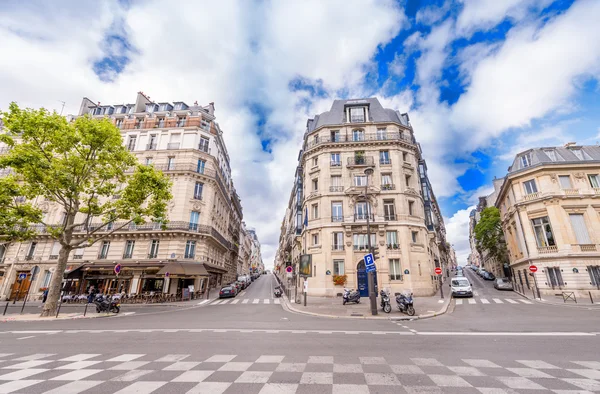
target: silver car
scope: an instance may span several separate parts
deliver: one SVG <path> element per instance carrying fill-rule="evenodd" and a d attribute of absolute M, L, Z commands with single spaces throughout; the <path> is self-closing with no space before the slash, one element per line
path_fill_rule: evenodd
<path fill-rule="evenodd" d="M 506 290 L 511 291 L 513 290 L 513 286 L 512 282 L 507 279 L 509 278 L 496 278 L 494 282 L 494 287 L 498 290 Z"/>

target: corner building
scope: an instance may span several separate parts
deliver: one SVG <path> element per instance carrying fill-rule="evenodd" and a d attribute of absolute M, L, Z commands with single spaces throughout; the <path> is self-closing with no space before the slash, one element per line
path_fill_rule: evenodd
<path fill-rule="evenodd" d="M 367 219 L 368 214 L 372 246 L 377 248 L 380 257 L 377 261 L 377 288 L 389 288 L 392 293 L 411 289 L 415 295 L 431 295 L 437 290 L 439 281 L 434 272 L 435 267 L 441 267 L 446 274 L 449 252 L 442 216 L 427 175 L 427 167 L 407 114 L 383 108 L 376 98 L 334 101 L 331 110 L 308 120 L 303 144 L 287 211 L 282 223 L 280 241 L 275 263 L 275 272 L 292 287 L 300 288 L 302 284 L 297 275 L 299 259 L 302 254 L 312 254 L 312 276 L 308 280 L 308 294 L 319 296 L 337 296 L 345 287 L 359 289 L 362 296 L 368 296 L 368 286 L 363 257 L 368 252 Z M 345 285 L 334 284 L 333 276 L 347 276 Z M 284 274 L 287 266 L 293 266 L 293 275 Z M 364 175 L 367 168 L 374 170 L 371 176 Z"/>

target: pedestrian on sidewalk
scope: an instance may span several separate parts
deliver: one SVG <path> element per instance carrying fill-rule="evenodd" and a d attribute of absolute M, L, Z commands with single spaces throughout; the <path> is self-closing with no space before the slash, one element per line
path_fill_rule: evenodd
<path fill-rule="evenodd" d="M 48 293 L 49 292 L 48 288 L 46 288 L 43 293 L 42 298 L 42 303 L 45 303 L 47 299 Z"/>

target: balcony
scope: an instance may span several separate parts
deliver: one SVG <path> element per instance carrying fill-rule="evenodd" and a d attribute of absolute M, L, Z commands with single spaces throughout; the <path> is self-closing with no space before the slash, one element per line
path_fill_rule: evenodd
<path fill-rule="evenodd" d="M 384 220 L 387 221 L 396 221 L 397 219 L 396 215 L 394 214 L 387 214 L 389 215 L 384 215 Z"/>
<path fill-rule="evenodd" d="M 396 251 L 400 249 L 400 246 L 401 245 L 393 243 L 395 244 L 387 244 L 387 251 L 390 252 L 396 250 Z"/>
<path fill-rule="evenodd" d="M 354 214 L 354 220 L 355 222 L 360 221 L 366 221 L 367 219 L 367 218 L 371 221 L 375 220 L 373 214 L 368 214 L 370 215 L 364 214 Z"/>
<path fill-rule="evenodd" d="M 341 167 L 341 161 L 331 161 L 330 164 L 331 167 Z"/>
<path fill-rule="evenodd" d="M 58 255 L 50 255 L 49 258 L 49 260 L 56 260 L 58 259 Z"/>
<path fill-rule="evenodd" d="M 356 156 L 348 158 L 347 163 L 347 167 L 355 167 L 370 166 L 374 166 L 374 158 L 370 156 Z"/>
<path fill-rule="evenodd" d="M 395 184 L 382 184 L 381 186 L 381 190 L 395 190 Z"/>
<path fill-rule="evenodd" d="M 170 150 L 176 150 L 180 148 L 180 143 L 178 142 L 176 143 L 168 143 L 167 145 L 167 149 Z"/>
<path fill-rule="evenodd" d="M 334 245 L 336 244 L 332 245 L 332 251 L 344 251 L 344 245 Z"/>
<path fill-rule="evenodd" d="M 548 246 L 538 247 L 538 253 L 540 254 L 544 254 L 557 253 L 558 251 L 558 247 L 555 245 L 551 246 Z"/>
<path fill-rule="evenodd" d="M 391 165 L 391 159 L 387 158 L 389 159 L 380 159 L 380 165 Z"/>
<path fill-rule="evenodd" d="M 536 193 L 532 193 L 524 195 L 523 200 L 524 201 L 531 201 L 537 199 L 541 197 L 541 193 L 539 192 L 534 192 Z"/>
<path fill-rule="evenodd" d="M 344 218 L 343 216 L 332 216 L 331 220 L 333 221 L 331 222 L 343 222 Z"/>
<path fill-rule="evenodd" d="M 156 150 L 157 148 L 157 144 L 155 143 L 151 144 L 147 144 L 146 146 L 146 150 Z"/>
<path fill-rule="evenodd" d="M 131 259 L 132 257 L 132 253 L 127 253 L 123 254 L 123 259 Z"/>
<path fill-rule="evenodd" d="M 596 252 L 597 250 L 597 248 L 595 244 L 579 244 L 579 248 L 581 252 Z"/>
<path fill-rule="evenodd" d="M 395 132 L 388 132 L 384 134 L 370 133 L 364 133 L 358 138 L 354 138 L 352 134 L 344 135 L 339 134 L 327 136 L 319 136 L 316 138 L 312 138 L 307 143 L 307 149 L 323 144 L 334 143 L 332 144 L 347 143 L 363 143 L 366 141 L 401 141 L 409 144 L 413 144 L 412 138 L 403 133 Z"/>
<path fill-rule="evenodd" d="M 342 192 L 344 191 L 344 187 L 342 186 L 330 186 L 329 189 L 330 192 Z"/>
<path fill-rule="evenodd" d="M 567 188 L 569 189 L 562 189 L 565 195 L 568 196 L 579 196 L 580 194 L 579 189 Z"/>

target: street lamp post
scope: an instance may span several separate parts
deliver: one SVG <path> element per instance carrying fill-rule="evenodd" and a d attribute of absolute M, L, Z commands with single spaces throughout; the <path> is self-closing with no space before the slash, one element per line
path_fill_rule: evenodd
<path fill-rule="evenodd" d="M 365 192 L 367 225 L 367 233 L 368 249 L 369 253 L 373 252 L 371 243 L 370 232 L 370 220 L 368 191 L 369 177 L 374 171 L 372 167 L 367 167 L 364 171 L 366 177 Z M 375 287 L 374 272 L 369 272 L 368 277 L 369 295 L 371 311 L 372 315 L 378 315 Z"/>

